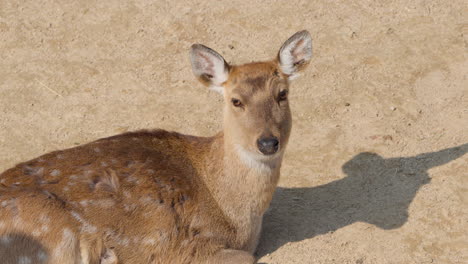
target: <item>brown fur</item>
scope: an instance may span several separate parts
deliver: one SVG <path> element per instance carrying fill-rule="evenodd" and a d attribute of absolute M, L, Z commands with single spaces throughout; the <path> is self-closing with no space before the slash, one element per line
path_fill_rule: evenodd
<path fill-rule="evenodd" d="M 278 75 L 277 61 L 229 66 L 229 78 L 224 85 L 226 102 L 224 121 L 224 131 L 212 137 L 196 137 L 160 130 L 133 132 L 98 140 L 88 144 L 66 150 L 53 152 L 15 166 L 0 175 L 0 252 L 6 263 L 17 263 L 26 257 L 35 263 L 254 263 L 253 254 L 260 234 L 262 217 L 270 202 L 279 177 L 282 154 L 289 138 L 291 119 L 288 102 L 277 102 L 277 95 L 280 89 L 287 89 L 289 85 L 285 75 Z M 280 140 L 280 151 L 272 158 L 262 157 L 256 148 L 256 139 L 264 135 L 275 136 Z M 247 164 L 237 147 L 260 156 L 259 163 Z M 230 97 L 241 97 L 244 104 L 243 110 L 232 106 Z"/>

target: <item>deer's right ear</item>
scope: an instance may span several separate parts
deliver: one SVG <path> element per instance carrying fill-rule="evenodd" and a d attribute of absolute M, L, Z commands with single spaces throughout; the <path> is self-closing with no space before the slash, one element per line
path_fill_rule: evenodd
<path fill-rule="evenodd" d="M 195 44 L 191 46 L 190 57 L 192 66 L 192 70 L 195 76 L 205 85 L 218 92 L 223 93 L 223 84 L 227 81 L 229 74 L 229 66 L 222 56 L 213 50 L 203 45 L 199 44 Z"/>

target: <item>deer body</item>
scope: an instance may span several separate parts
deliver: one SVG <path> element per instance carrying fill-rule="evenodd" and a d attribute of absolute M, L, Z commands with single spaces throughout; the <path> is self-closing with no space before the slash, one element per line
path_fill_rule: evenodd
<path fill-rule="evenodd" d="M 281 50 L 277 60 L 230 67 L 220 55 L 201 45 L 192 46 L 192 63 L 195 75 L 205 84 L 223 89 L 226 101 L 223 132 L 209 138 L 189 136 L 160 130 L 134 132 L 103 139 L 67 150 L 53 152 L 20 164 L 0 174 L 0 255 L 6 263 L 148 263 L 254 263 L 253 254 L 258 242 L 263 214 L 268 207 L 279 178 L 282 158 L 291 127 L 289 107 L 282 93 L 288 86 L 288 78 L 309 60 L 310 36 L 305 32 L 298 32 L 282 46 L 292 57 L 288 63 L 296 63 L 290 72 L 285 72 L 286 63 Z"/>

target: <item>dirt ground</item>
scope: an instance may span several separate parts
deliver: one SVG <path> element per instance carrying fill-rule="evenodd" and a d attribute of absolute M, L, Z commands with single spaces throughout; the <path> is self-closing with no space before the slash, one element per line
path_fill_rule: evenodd
<path fill-rule="evenodd" d="M 265 218 L 263 236 L 257 253 L 261 263 L 406 263 L 468 263 L 468 84 L 467 79 L 468 3 L 462 0 L 373 1 L 369 0 L 328 1 L 324 0 L 284 1 L 153 1 L 147 0 L 113 1 L 65 0 L 30 1 L 0 0 L 0 171 L 48 151 L 65 148 L 121 132 L 145 128 L 162 128 L 198 135 L 212 135 L 221 128 L 222 99 L 219 95 L 202 87 L 192 75 L 188 58 L 188 49 L 192 43 L 202 43 L 218 51 L 232 64 L 272 58 L 286 39 L 298 30 L 308 29 L 313 37 L 314 57 L 311 66 L 291 87 L 291 100 L 294 121 L 292 136 L 283 165 L 281 181 L 270 210 Z"/>

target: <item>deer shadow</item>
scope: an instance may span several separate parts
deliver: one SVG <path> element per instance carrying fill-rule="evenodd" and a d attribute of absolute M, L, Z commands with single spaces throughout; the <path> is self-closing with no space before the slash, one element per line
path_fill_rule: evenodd
<path fill-rule="evenodd" d="M 272 252 L 287 243 L 309 239 L 321 234 L 332 232 L 356 222 L 365 222 L 386 230 L 400 227 L 408 220 L 408 208 L 420 188 L 431 181 L 428 173 L 428 169 L 445 164 L 462 156 L 468 152 L 468 144 L 429 153 L 425 153 L 412 157 L 384 158 L 375 153 L 366 152 L 360 153 L 344 164 L 341 168 L 347 177 L 320 186 L 308 188 L 277 188 L 269 211 L 265 214 L 261 239 L 256 255 L 260 257 Z"/>

